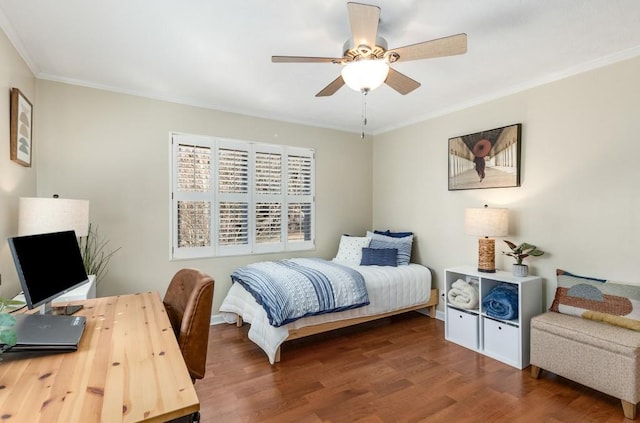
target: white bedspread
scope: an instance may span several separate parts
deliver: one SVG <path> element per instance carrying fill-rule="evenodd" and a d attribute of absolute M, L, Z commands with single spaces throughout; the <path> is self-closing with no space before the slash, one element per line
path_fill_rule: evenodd
<path fill-rule="evenodd" d="M 431 293 L 431 274 L 429 269 L 422 265 L 412 264 L 395 267 L 371 266 L 361 266 L 340 262 L 359 271 L 364 277 L 368 292 L 370 305 L 340 312 L 307 317 L 280 327 L 274 327 L 270 325 L 265 311 L 241 285 L 234 283 L 231 287 L 220 308 L 221 314 L 225 321 L 231 324 L 236 324 L 238 314 L 244 321 L 251 324 L 248 335 L 250 339 L 265 351 L 272 365 L 275 361 L 276 353 L 279 347 L 288 337 L 289 330 L 322 323 L 385 313 L 427 302 Z"/>

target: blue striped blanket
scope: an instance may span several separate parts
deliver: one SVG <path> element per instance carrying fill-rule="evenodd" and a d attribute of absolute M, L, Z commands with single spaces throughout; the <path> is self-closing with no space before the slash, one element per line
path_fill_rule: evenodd
<path fill-rule="evenodd" d="M 232 281 L 239 283 L 248 291 L 265 310 L 271 325 L 278 327 L 303 317 L 350 309 L 368 305 L 369 301 L 363 276 L 352 268 L 321 259 L 313 258 L 297 258 L 278 261 L 261 262 L 248 265 L 235 270 L 231 275 Z"/>

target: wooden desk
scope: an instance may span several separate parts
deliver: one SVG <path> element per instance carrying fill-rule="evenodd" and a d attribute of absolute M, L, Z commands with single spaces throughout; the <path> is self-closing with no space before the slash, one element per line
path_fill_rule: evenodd
<path fill-rule="evenodd" d="M 143 293 L 73 302 L 84 304 L 84 308 L 75 314 L 87 316 L 86 326 L 77 352 L 26 356 L 21 353 L 5 353 L 0 364 L 0 418 L 1 422 L 80 423 L 103 422 L 162 422 L 199 411 L 199 402 L 160 297 L 157 293 Z"/>

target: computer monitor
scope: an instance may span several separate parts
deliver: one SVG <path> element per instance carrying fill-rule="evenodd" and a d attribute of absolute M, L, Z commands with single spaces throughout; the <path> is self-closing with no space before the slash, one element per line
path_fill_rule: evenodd
<path fill-rule="evenodd" d="M 51 302 L 57 297 L 87 282 L 88 278 L 84 266 L 77 239 L 74 230 L 50 233 L 15 237 L 9 238 L 8 241 L 28 308 L 32 309 L 43 305 L 40 311 L 43 314 L 71 314 L 81 308 L 81 306 L 67 307 L 52 307 Z"/>

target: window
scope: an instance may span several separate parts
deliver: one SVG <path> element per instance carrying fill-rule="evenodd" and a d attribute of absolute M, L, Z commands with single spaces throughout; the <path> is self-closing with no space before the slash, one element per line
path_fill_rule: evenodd
<path fill-rule="evenodd" d="M 172 258 L 194 258 L 314 249 L 314 151 L 310 149 L 180 134 L 172 134 Z"/>

